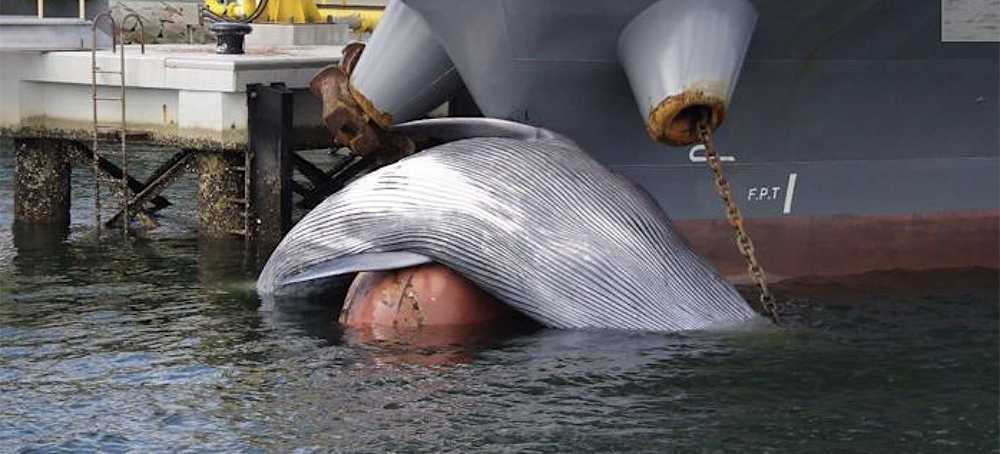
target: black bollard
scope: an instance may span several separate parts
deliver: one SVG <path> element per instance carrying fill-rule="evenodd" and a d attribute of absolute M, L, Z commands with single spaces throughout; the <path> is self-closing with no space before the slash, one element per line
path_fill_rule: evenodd
<path fill-rule="evenodd" d="M 218 22 L 210 26 L 209 30 L 216 35 L 217 41 L 216 53 L 221 54 L 244 54 L 244 40 L 246 35 L 252 32 L 252 28 L 249 24 L 225 22 Z"/>

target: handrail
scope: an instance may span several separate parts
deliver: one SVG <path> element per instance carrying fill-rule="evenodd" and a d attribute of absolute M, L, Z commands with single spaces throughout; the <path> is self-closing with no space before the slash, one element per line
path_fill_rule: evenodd
<path fill-rule="evenodd" d="M 139 26 L 140 37 L 141 53 L 144 54 L 145 52 L 145 40 L 144 25 L 139 15 L 135 13 L 130 13 L 125 15 L 121 18 L 119 31 L 121 35 L 121 40 L 124 53 L 124 41 L 125 43 L 124 35 L 125 31 L 124 30 L 126 22 L 129 18 L 135 19 L 135 21 Z"/>
<path fill-rule="evenodd" d="M 97 28 L 101 19 L 106 17 L 111 25 L 111 30 L 110 34 L 112 38 L 112 50 L 114 54 L 117 50 L 118 40 L 118 28 L 115 20 L 109 11 L 104 11 L 95 16 L 92 21 L 92 59 L 96 58 L 97 40 Z"/>

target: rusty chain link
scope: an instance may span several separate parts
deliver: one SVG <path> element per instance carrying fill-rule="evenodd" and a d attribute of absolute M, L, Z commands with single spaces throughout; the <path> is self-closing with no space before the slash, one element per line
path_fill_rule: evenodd
<path fill-rule="evenodd" d="M 749 275 L 759 289 L 759 300 L 763 313 L 775 323 L 780 325 L 775 298 L 769 289 L 762 268 L 757 260 L 753 244 L 743 225 L 743 218 L 733 199 L 731 187 L 723 172 L 722 163 L 713 141 L 710 130 L 705 120 L 701 120 L 697 126 L 698 136 L 705 148 L 706 161 L 713 175 L 716 189 L 726 208 L 726 217 L 734 231 L 737 247 L 747 263 Z"/>

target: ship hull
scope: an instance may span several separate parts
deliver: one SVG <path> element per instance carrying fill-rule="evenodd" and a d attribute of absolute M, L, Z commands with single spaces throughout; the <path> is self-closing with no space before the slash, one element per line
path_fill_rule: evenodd
<path fill-rule="evenodd" d="M 971 266 L 1000 267 L 1000 89 L 1000 44 L 993 42 L 943 42 L 941 3 L 898 0 L 808 0 L 796 2 L 757 0 L 758 24 L 725 121 L 716 136 L 736 198 L 768 272 L 781 277 L 821 274 L 849 274 L 881 269 L 919 269 Z M 650 138 L 615 53 L 615 40 L 629 19 L 649 5 L 650 1 L 489 0 L 471 6 L 463 0 L 406 0 L 430 25 L 449 54 L 482 114 L 541 126 L 571 137 L 600 161 L 644 186 L 674 219 L 699 251 L 708 256 L 727 276 L 743 272 L 719 200 L 698 147 L 665 147 Z"/>
<path fill-rule="evenodd" d="M 776 217 L 750 219 L 746 228 L 752 233 L 758 257 L 770 277 L 775 280 L 807 276 L 832 276 L 849 275 L 881 270 L 919 270 L 978 267 L 997 268 L 1000 245 L 1000 210 L 979 210 L 897 214 L 886 214 Z M 700 254 L 704 255 L 720 272 L 734 282 L 747 283 L 746 265 L 734 246 L 732 230 L 724 220 L 678 220 L 677 226 Z"/>

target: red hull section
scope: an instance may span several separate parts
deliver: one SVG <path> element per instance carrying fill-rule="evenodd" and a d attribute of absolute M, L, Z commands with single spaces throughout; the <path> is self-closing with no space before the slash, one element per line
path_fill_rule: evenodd
<path fill-rule="evenodd" d="M 920 270 L 965 267 L 1000 268 L 1000 210 L 939 213 L 851 215 L 815 217 L 789 217 L 746 220 L 746 226 L 754 242 L 759 260 L 770 277 L 776 280 L 798 277 L 823 275 L 832 276 L 857 274 L 877 270 L 901 269 Z M 746 282 L 746 267 L 734 244 L 732 229 L 724 219 L 714 220 L 685 220 L 675 222 L 695 249 L 704 256 L 723 274 L 735 282 Z"/>
<path fill-rule="evenodd" d="M 348 292 L 340 318 L 340 323 L 351 326 L 379 326 L 401 328 L 418 328 L 426 326 L 453 326 L 492 323 L 514 317 L 513 311 L 470 281 L 441 264 L 427 264 L 390 271 L 359 273 Z"/>

